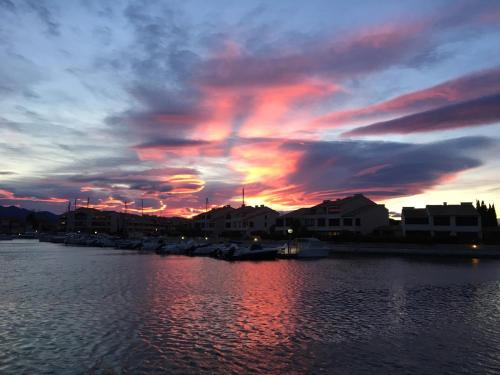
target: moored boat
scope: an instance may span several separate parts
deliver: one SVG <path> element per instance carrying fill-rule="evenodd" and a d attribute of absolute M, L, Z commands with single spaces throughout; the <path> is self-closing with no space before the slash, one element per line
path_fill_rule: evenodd
<path fill-rule="evenodd" d="M 284 247 L 280 253 L 280 257 L 289 258 L 321 258 L 328 257 L 330 253 L 330 247 L 323 242 L 315 238 L 297 238 L 288 246 Z"/>

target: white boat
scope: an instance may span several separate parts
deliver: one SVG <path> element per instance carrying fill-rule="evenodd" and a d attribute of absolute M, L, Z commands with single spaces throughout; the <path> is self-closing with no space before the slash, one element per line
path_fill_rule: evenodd
<path fill-rule="evenodd" d="M 220 250 L 220 258 L 228 260 L 269 260 L 276 259 L 279 251 L 281 250 L 281 247 L 265 247 L 258 243 L 253 243 L 249 245 L 244 245 L 233 243 L 228 246 Z"/>
<path fill-rule="evenodd" d="M 165 244 L 158 249 L 157 248 L 157 253 L 160 254 L 173 254 L 180 255 L 185 254 L 193 250 L 197 246 L 196 242 L 190 239 L 189 240 L 176 243 Z"/>
<path fill-rule="evenodd" d="M 147 238 L 143 240 L 142 245 L 142 250 L 145 251 L 158 251 L 164 244 L 163 240 L 164 239 L 152 237 L 154 238 Z"/>
<path fill-rule="evenodd" d="M 321 258 L 329 256 L 330 252 L 330 247 L 326 244 L 319 240 L 315 238 L 298 238 L 293 240 L 289 248 L 285 247 L 283 251 L 280 254 L 286 257 L 299 258 Z"/>
<path fill-rule="evenodd" d="M 141 248 L 142 246 L 142 241 L 138 239 L 123 239 L 115 241 L 115 247 L 119 249 L 125 249 L 136 250 Z"/>
<path fill-rule="evenodd" d="M 221 243 L 217 244 L 206 244 L 199 246 L 192 251 L 191 255 L 196 256 L 209 256 L 214 255 L 217 251 L 219 249 L 223 246 L 225 246 Z"/>

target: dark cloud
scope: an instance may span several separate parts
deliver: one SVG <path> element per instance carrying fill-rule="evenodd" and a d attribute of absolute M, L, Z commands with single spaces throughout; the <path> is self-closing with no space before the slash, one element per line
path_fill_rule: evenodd
<path fill-rule="evenodd" d="M 8 0 L 0 0 L 0 8 L 3 8 L 8 10 L 12 12 L 14 12 L 16 11 L 16 7 L 14 3 L 12 1 Z"/>
<path fill-rule="evenodd" d="M 432 109 L 459 102 L 493 94 L 500 92 L 500 67 L 481 71 L 456 78 L 428 88 L 404 94 L 383 102 L 378 103 L 364 107 L 346 110 L 338 111 L 323 116 L 317 120 L 318 125 L 339 126 L 355 121 L 367 120 L 383 116 L 407 114 L 419 112 Z"/>
<path fill-rule="evenodd" d="M 398 118 L 392 120 L 375 123 L 367 126 L 357 128 L 343 134 L 345 136 L 386 134 L 405 134 L 421 132 L 437 131 L 474 126 L 486 125 L 500 122 L 500 91 L 499 93 L 451 105 Z"/>
<path fill-rule="evenodd" d="M 180 147 L 178 148 L 197 146 L 202 146 L 211 144 L 211 142 L 202 140 L 188 139 L 174 138 L 170 138 L 166 139 L 165 138 L 161 139 L 156 139 L 156 140 L 134 146 L 134 148 L 164 148 L 162 147 L 169 148 L 173 148 Z"/>
<path fill-rule="evenodd" d="M 14 175 L 17 173 L 10 171 L 0 171 L 0 175 L 5 175 L 3 176 L 10 175 Z"/>
<path fill-rule="evenodd" d="M 303 155 L 297 166 L 297 171 L 289 176 L 289 183 L 297 184 L 306 192 L 314 193 L 323 191 L 328 195 L 341 195 L 363 192 L 373 196 L 386 197 L 404 196 L 416 194 L 454 177 L 456 174 L 482 165 L 479 158 L 472 156 L 472 152 L 491 147 L 493 142 L 485 137 L 465 137 L 427 144 L 419 144 L 372 141 L 295 142 L 288 142 L 284 147 L 288 150 L 301 151 Z"/>
<path fill-rule="evenodd" d="M 41 21 L 45 24 L 46 28 L 48 34 L 54 36 L 60 36 L 60 25 L 55 19 L 52 9 L 47 6 L 42 0 L 25 0 L 27 5 L 35 12 Z"/>

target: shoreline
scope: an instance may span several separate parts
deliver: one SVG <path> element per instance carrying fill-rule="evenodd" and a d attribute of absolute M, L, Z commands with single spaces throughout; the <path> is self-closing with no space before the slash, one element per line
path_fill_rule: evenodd
<path fill-rule="evenodd" d="M 385 243 L 372 244 L 370 243 L 344 243 L 340 244 L 333 244 L 329 255 L 385 255 L 408 256 L 456 257 L 467 258 L 496 258 L 500 259 L 500 245 L 477 245 L 477 248 L 473 248 L 472 245 L 456 244 L 407 244 Z"/>

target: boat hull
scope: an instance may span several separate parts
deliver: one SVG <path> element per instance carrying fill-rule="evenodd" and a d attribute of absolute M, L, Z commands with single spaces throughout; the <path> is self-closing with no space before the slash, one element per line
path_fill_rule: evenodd
<path fill-rule="evenodd" d="M 240 254 L 236 254 L 228 256 L 227 260 L 272 260 L 277 258 L 278 250 L 267 250 L 265 251 L 251 251 Z"/>

